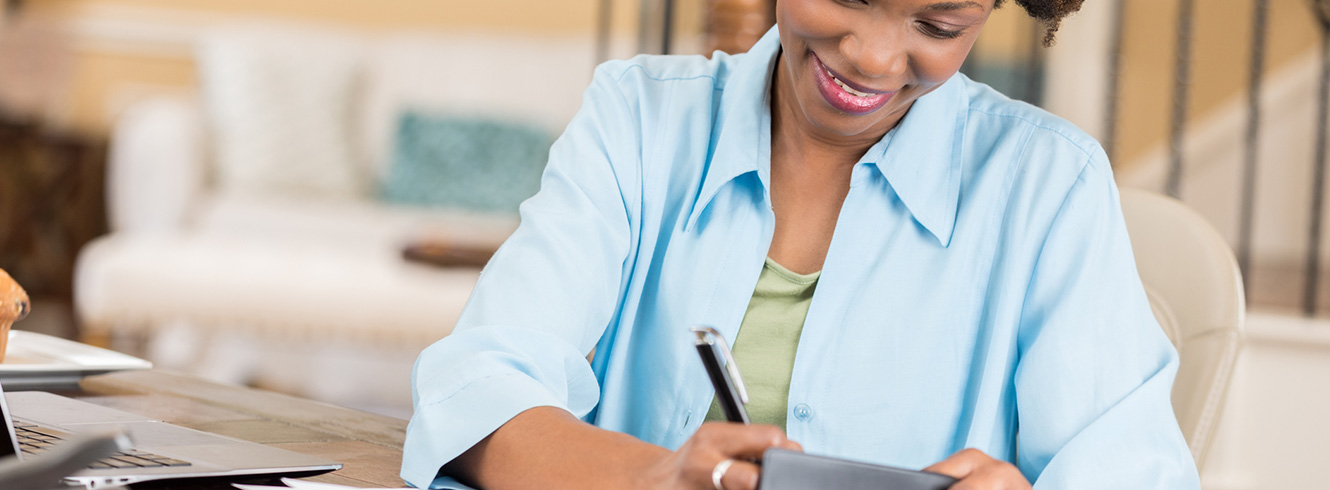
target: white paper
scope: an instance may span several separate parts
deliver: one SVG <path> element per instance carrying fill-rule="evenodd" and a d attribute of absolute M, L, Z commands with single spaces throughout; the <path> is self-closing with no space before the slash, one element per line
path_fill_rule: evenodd
<path fill-rule="evenodd" d="M 284 489 L 311 490 L 416 490 L 407 488 L 396 489 L 386 488 L 366 489 L 355 487 L 287 478 L 283 478 L 282 481 L 287 487 L 244 484 L 233 484 L 234 487 L 243 490 L 261 490 Z"/>

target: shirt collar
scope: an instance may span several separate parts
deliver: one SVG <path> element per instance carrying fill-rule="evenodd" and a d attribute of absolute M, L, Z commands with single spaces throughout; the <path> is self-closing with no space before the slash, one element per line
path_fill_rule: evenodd
<path fill-rule="evenodd" d="M 777 30 L 774 26 L 746 54 L 736 55 L 735 67 L 724 83 L 719 110 L 711 137 L 711 154 L 700 189 L 684 228 L 689 231 L 693 230 L 706 207 L 722 187 L 739 176 L 756 171 L 764 189 L 769 188 L 770 160 L 770 79 L 780 48 Z"/>
<path fill-rule="evenodd" d="M 964 75 L 958 73 L 934 91 L 917 100 L 901 123 L 866 152 L 859 163 L 876 167 L 917 221 L 933 235 L 943 247 L 948 246 L 954 229 L 961 182 L 961 147 L 968 109 Z M 696 199 L 685 226 L 690 231 L 695 228 L 702 213 L 722 187 L 743 174 L 756 172 L 764 190 L 769 189 L 770 163 L 770 80 L 780 48 L 777 28 L 773 27 L 745 55 L 738 55 L 734 70 L 725 82 L 717 120 L 712 136 L 712 154 Z"/>
<path fill-rule="evenodd" d="M 966 77 L 958 73 L 935 90 L 916 100 L 899 125 L 865 153 L 860 162 L 877 168 L 888 184 L 920 224 L 936 237 L 942 247 L 948 247 L 955 226 L 962 176 L 962 145 L 968 112 L 968 95 L 966 91 Z"/>

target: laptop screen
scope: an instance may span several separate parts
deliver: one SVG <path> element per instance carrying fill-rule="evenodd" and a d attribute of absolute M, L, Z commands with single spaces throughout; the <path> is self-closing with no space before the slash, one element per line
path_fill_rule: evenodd
<path fill-rule="evenodd" d="M 6 441 L 0 445 L 0 459 L 13 455 L 19 455 L 17 438 L 9 410 L 6 403 L 3 391 L 3 386 L 0 386 L 0 419 L 3 423 L 6 436 Z M 20 455 L 19 459 L 22 459 Z"/>

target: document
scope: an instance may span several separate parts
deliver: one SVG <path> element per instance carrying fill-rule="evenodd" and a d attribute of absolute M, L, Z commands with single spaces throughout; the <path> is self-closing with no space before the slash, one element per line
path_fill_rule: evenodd
<path fill-rule="evenodd" d="M 257 485 L 233 483 L 233 486 L 241 490 L 272 490 L 276 489 L 285 490 L 293 489 L 298 490 L 419 490 L 411 488 L 378 488 L 368 489 L 289 478 L 282 478 L 282 482 L 286 487 L 277 486 Z M 442 490 L 474 490 L 473 488 L 455 482 L 450 479 L 444 479 L 443 486 L 439 487 L 440 482 L 436 481 L 433 487 Z"/>
<path fill-rule="evenodd" d="M 242 490 L 262 490 L 285 489 L 310 490 L 416 490 L 411 488 L 391 489 L 386 488 L 370 489 L 356 489 L 356 487 L 308 481 L 290 478 L 282 478 L 282 482 L 287 487 L 260 485 L 242 484 L 236 483 L 232 486 Z"/>

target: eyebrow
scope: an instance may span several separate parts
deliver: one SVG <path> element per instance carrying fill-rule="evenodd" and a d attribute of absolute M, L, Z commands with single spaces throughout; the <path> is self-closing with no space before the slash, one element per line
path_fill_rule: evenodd
<path fill-rule="evenodd" d="M 972 1 L 949 2 L 930 3 L 925 9 L 931 11 L 946 11 L 961 10 L 969 8 L 983 8 L 982 4 Z"/>

